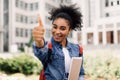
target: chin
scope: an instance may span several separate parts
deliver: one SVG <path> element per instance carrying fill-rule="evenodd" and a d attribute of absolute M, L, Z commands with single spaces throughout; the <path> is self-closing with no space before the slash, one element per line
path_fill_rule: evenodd
<path fill-rule="evenodd" d="M 55 39 L 56 42 L 60 42 L 62 41 L 58 40 Z"/>
<path fill-rule="evenodd" d="M 56 39 L 54 38 L 55 41 L 60 43 L 62 41 L 60 39 Z"/>

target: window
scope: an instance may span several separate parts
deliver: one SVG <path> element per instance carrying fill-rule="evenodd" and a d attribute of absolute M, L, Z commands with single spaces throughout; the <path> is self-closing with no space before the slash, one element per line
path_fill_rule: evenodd
<path fill-rule="evenodd" d="M 109 17 L 109 13 L 106 13 L 106 17 Z"/>
<path fill-rule="evenodd" d="M 25 37 L 28 37 L 28 31 L 29 30 L 25 29 Z"/>
<path fill-rule="evenodd" d="M 31 24 L 35 23 L 34 22 L 32 15 L 30 18 L 29 16 L 30 24 Z"/>
<path fill-rule="evenodd" d="M 16 6 L 17 8 L 19 4 L 19 0 L 16 0 Z"/>
<path fill-rule="evenodd" d="M 28 21 L 27 16 L 25 16 L 25 23 L 29 22 Z"/>
<path fill-rule="evenodd" d="M 82 36 L 80 32 L 77 34 L 77 39 L 80 44 L 82 40 Z"/>
<path fill-rule="evenodd" d="M 23 37 L 23 29 L 20 29 L 20 36 Z"/>
<path fill-rule="evenodd" d="M 87 33 L 87 43 L 89 44 L 93 44 L 93 33 Z"/>
<path fill-rule="evenodd" d="M 25 9 L 25 3 L 23 1 L 23 9 Z"/>
<path fill-rule="evenodd" d="M 20 8 L 24 9 L 23 8 L 23 1 L 20 1 Z"/>
<path fill-rule="evenodd" d="M 33 10 L 33 6 L 34 6 L 32 2 L 30 5 L 30 10 Z"/>
<path fill-rule="evenodd" d="M 118 30 L 118 43 L 120 43 L 120 30 Z"/>
<path fill-rule="evenodd" d="M 23 22 L 23 15 L 20 15 L 20 22 Z"/>
<path fill-rule="evenodd" d="M 99 35 L 99 44 L 102 44 L 103 40 L 102 36 L 102 32 L 99 32 L 98 37 Z"/>
<path fill-rule="evenodd" d="M 27 10 L 27 8 L 28 4 L 26 2 L 25 4 L 25 10 Z"/>
<path fill-rule="evenodd" d="M 8 10 L 9 2 L 8 0 L 3 0 L 4 2 L 4 10 Z"/>
<path fill-rule="evenodd" d="M 108 7 L 109 5 L 109 0 L 105 0 L 105 6 Z"/>
<path fill-rule="evenodd" d="M 19 37 L 19 28 L 16 28 L 16 37 Z"/>
<path fill-rule="evenodd" d="M 113 44 L 114 42 L 114 32 L 112 31 L 107 31 L 106 34 L 106 39 L 108 44 Z"/>
<path fill-rule="evenodd" d="M 120 5 L 119 0 L 117 0 L 117 5 L 119 5 L 119 3 Z"/>
<path fill-rule="evenodd" d="M 111 6 L 113 6 L 113 2 L 111 2 Z"/>
<path fill-rule="evenodd" d="M 16 22 L 19 22 L 19 14 L 16 14 Z"/>
<path fill-rule="evenodd" d="M 35 4 L 35 10 L 38 10 L 39 7 L 37 1 Z"/>

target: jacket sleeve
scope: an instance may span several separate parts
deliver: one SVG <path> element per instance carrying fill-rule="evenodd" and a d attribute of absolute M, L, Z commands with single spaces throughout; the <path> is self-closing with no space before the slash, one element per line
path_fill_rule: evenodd
<path fill-rule="evenodd" d="M 44 47 L 40 48 L 36 47 L 35 42 L 33 44 L 33 49 L 34 55 L 42 62 L 43 66 L 44 64 L 47 60 L 48 52 L 48 48 L 47 43 L 49 42 L 43 42 L 45 43 Z"/>

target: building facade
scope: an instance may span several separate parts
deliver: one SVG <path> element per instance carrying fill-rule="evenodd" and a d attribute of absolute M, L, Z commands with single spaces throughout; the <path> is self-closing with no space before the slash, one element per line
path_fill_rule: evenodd
<path fill-rule="evenodd" d="M 0 7 L 0 52 L 3 52 L 3 16 L 1 15 L 3 15 L 2 11 L 3 13 L 3 6 L 1 3 Z M 1 2 L 2 4 L 2 0 L 0 0 L 0 4 Z"/>
<path fill-rule="evenodd" d="M 85 45 L 91 44 L 94 45 L 101 45 L 116 44 L 120 44 L 120 19 L 119 21 L 120 15 L 120 0 L 82 0 L 81 3 L 83 15 L 83 25 L 84 25 L 81 36 L 82 36 L 82 44 Z"/>
<path fill-rule="evenodd" d="M 70 4 L 71 2 L 71 0 L 0 0 L 0 45 L 0 52 L 11 51 L 12 47 L 16 45 L 18 49 L 22 49 L 23 47 L 29 43 L 32 31 L 32 30 L 38 23 L 38 14 L 40 15 L 44 24 L 46 30 L 45 31 L 45 37 L 48 41 L 50 39 L 51 35 L 50 29 L 51 25 L 51 20 L 50 22 L 48 18 L 49 16 L 48 12 L 54 7 L 58 7 L 58 5 L 62 3 L 63 4 Z M 14 47 L 13 49 L 15 49 Z"/>

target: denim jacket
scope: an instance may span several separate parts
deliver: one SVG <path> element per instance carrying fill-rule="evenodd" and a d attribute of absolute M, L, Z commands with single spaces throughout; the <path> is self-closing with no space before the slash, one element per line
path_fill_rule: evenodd
<path fill-rule="evenodd" d="M 65 60 L 64 55 L 62 51 L 62 46 L 61 44 L 57 42 L 52 38 L 51 40 L 52 44 L 52 53 L 50 57 L 50 61 L 47 66 L 45 70 L 45 72 L 46 80 L 67 80 L 65 69 Z M 43 65 L 43 67 L 48 58 L 48 48 L 47 43 L 49 42 L 45 42 L 45 46 L 42 48 L 37 48 L 34 44 L 33 47 L 34 53 L 37 58 L 42 62 Z M 76 44 L 71 43 L 68 41 L 67 40 L 66 48 L 68 49 L 70 57 L 79 57 L 79 46 Z M 83 64 L 82 62 L 80 73 L 80 76 L 83 76 L 84 75 L 84 71 Z M 82 55 L 81 57 L 83 57 Z"/>

